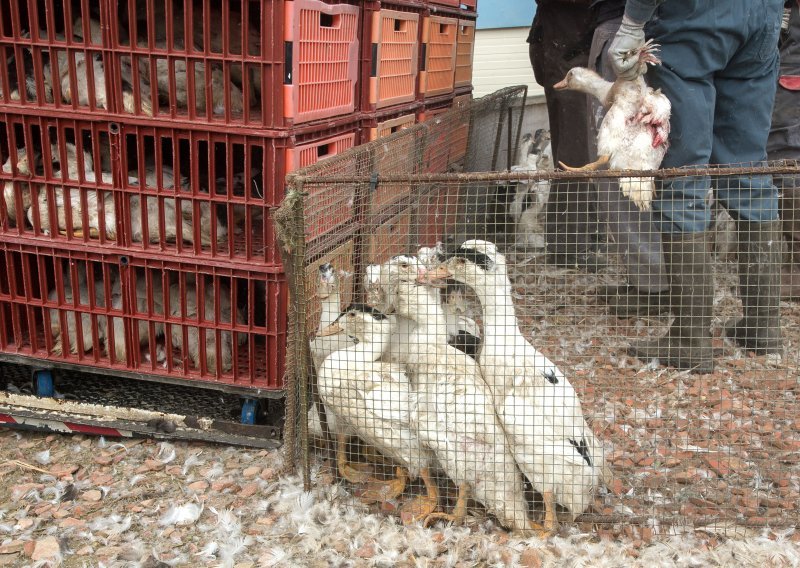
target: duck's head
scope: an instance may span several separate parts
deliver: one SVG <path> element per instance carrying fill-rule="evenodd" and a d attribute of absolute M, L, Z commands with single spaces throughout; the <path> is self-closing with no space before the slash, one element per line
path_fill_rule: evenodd
<path fill-rule="evenodd" d="M 486 283 L 486 277 L 500 274 L 505 275 L 506 259 L 497 249 L 494 243 L 488 241 L 475 239 L 466 241 L 455 251 L 441 257 L 441 264 L 428 275 L 431 280 L 441 280 L 450 278 L 472 287 L 479 286 Z"/>
<path fill-rule="evenodd" d="M 338 278 L 336 271 L 331 263 L 324 263 L 319 268 L 319 278 L 317 286 L 317 296 L 321 299 L 326 299 L 336 292 L 338 291 Z"/>
<path fill-rule="evenodd" d="M 374 342 L 378 338 L 386 337 L 391 333 L 392 319 L 382 312 L 368 305 L 354 303 L 347 307 L 333 323 L 319 332 L 316 337 L 324 337 L 343 333 L 365 343 Z"/>
<path fill-rule="evenodd" d="M 400 284 L 405 283 L 416 283 L 424 267 L 417 256 L 411 255 L 398 255 L 381 265 L 371 265 L 366 268 L 366 283 L 367 303 L 384 311 L 390 311 L 393 307 L 394 303 L 393 299 Z"/>
<path fill-rule="evenodd" d="M 586 68 L 576 67 L 569 70 L 564 79 L 553 85 L 553 88 L 558 91 L 565 90 L 570 90 L 579 91 L 587 93 L 593 93 L 600 82 L 604 82 L 598 74 Z"/>

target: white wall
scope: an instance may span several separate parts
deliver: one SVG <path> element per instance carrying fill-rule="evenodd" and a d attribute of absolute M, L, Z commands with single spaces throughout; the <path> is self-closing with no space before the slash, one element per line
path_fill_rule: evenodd
<path fill-rule="evenodd" d="M 507 86 L 523 84 L 528 85 L 528 97 L 544 94 L 542 88 L 535 83 L 529 59 L 527 37 L 530 27 L 519 27 L 517 28 L 481 29 L 476 31 L 473 77 L 474 97 L 480 97 Z"/>

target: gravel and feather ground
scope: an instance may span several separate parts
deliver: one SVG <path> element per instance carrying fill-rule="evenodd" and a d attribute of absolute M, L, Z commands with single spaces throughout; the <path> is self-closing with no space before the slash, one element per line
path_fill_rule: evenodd
<path fill-rule="evenodd" d="M 666 318 L 617 320 L 595 301 L 594 287 L 620 281 L 613 269 L 596 276 L 546 268 L 534 254 L 510 254 L 515 298 L 524 332 L 534 339 L 534 344 L 569 372 L 594 431 L 603 439 L 615 478 L 607 488 L 601 488 L 589 513 L 547 540 L 515 538 L 488 520 L 471 517 L 463 527 L 402 527 L 393 515 L 367 510 L 331 472 L 330 463 L 320 457 L 313 463 L 313 490 L 307 494 L 298 475 L 282 475 L 283 453 L 199 443 L 121 440 L 0 430 L 0 566 L 354 566 L 525 566 L 800 566 L 800 415 L 797 404 L 800 307 L 782 304 L 787 357 L 750 357 L 718 336 L 724 321 L 738 312 L 733 265 L 717 264 L 714 326 L 718 368 L 713 375 L 695 376 L 633 359 L 624 353 L 630 339 L 660 333 L 669 322 Z"/>

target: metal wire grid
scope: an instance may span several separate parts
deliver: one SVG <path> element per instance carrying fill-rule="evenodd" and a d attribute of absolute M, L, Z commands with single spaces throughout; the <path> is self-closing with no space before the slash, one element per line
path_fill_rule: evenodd
<path fill-rule="evenodd" d="M 647 277 L 626 271 L 621 227 L 597 229 L 593 239 L 610 264 L 594 272 L 556 265 L 543 247 L 548 198 L 557 188 L 570 198 L 591 190 L 593 210 L 607 211 L 620 201 L 607 187 L 620 173 L 599 171 L 591 175 L 515 168 L 512 172 L 492 172 L 515 164 L 519 139 L 529 146 L 536 137 L 521 136 L 523 90 L 511 88 L 335 158 L 293 176 L 279 231 L 294 273 L 288 273 L 292 286 L 287 447 L 301 453 L 307 484 L 316 476 L 337 475 L 356 496 L 374 508 L 412 520 L 450 520 L 481 519 L 488 515 L 506 529 L 553 528 L 550 504 L 555 501 L 556 520 L 590 530 L 660 535 L 696 528 L 730 532 L 749 527 L 788 527 L 798 523 L 799 460 L 797 308 L 793 302 L 780 302 L 784 355 L 758 355 L 721 336 L 728 321 L 742 316 L 742 297 L 752 291 L 739 285 L 739 265 L 729 257 L 732 221 L 718 212 L 709 231 L 714 289 L 711 325 L 714 373 L 694 374 L 628 354 L 636 340 L 663 336 L 672 321 L 668 307 L 650 314 L 615 314 L 601 299 L 600 289 Z M 640 177 L 713 174 L 716 187 L 737 176 L 798 175 L 798 164 L 783 162 L 759 168 L 747 165 L 691 171 L 638 172 Z M 308 230 L 318 218 L 328 219 L 331 228 L 322 234 Z M 353 300 L 371 305 L 341 312 Z M 325 360 L 324 355 L 336 348 L 351 348 Z M 477 363 L 467 355 L 478 344 Z"/>

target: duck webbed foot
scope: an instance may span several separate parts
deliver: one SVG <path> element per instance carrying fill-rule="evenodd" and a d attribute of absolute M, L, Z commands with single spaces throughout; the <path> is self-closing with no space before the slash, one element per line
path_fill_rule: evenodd
<path fill-rule="evenodd" d="M 602 155 L 594 162 L 585 165 L 580 167 L 575 167 L 569 166 L 560 161 L 559 164 L 565 171 L 576 172 L 596 171 L 605 166 L 609 163 L 610 157 L 609 155 Z"/>
<path fill-rule="evenodd" d="M 420 471 L 420 475 L 425 485 L 427 494 L 418 496 L 407 502 L 401 507 L 400 516 L 404 525 L 408 525 L 427 518 L 435 511 L 438 505 L 438 488 L 431 478 L 428 468 L 424 468 Z"/>
<path fill-rule="evenodd" d="M 423 523 L 423 526 L 428 527 L 434 522 L 440 520 L 448 521 L 454 524 L 460 524 L 465 519 L 467 511 L 468 484 L 464 483 L 459 486 L 457 502 L 451 514 L 440 512 L 436 513 L 432 513 L 426 517 Z"/>
<path fill-rule="evenodd" d="M 357 495 L 364 503 L 381 502 L 385 502 L 395 499 L 402 494 L 405 489 L 408 479 L 408 473 L 403 467 L 396 467 L 396 478 L 385 481 L 370 479 L 368 486 Z"/>

